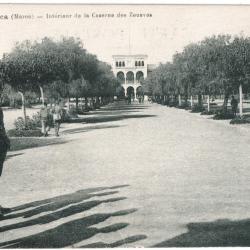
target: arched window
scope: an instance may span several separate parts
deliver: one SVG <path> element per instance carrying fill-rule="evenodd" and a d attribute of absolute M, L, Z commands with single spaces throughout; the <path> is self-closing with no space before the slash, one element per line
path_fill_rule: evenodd
<path fill-rule="evenodd" d="M 137 61 L 135 61 L 135 66 L 137 66 Z"/>
<path fill-rule="evenodd" d="M 142 61 L 142 66 L 144 66 L 144 61 Z"/>
<path fill-rule="evenodd" d="M 116 67 L 120 66 L 119 65 L 117 61 L 116 62 Z"/>
<path fill-rule="evenodd" d="M 123 60 L 122 65 L 124 68 L 125 66 L 125 62 Z"/>
<path fill-rule="evenodd" d="M 119 67 L 121 67 L 121 62 L 119 62 Z"/>
<path fill-rule="evenodd" d="M 125 76 L 123 72 L 121 71 L 120 70 L 117 74 L 117 79 L 122 83 L 126 82 L 125 81 Z"/>
<path fill-rule="evenodd" d="M 128 83 L 133 83 L 134 81 L 134 73 L 132 71 L 128 71 L 130 72 L 127 72 L 126 77 Z"/>
<path fill-rule="evenodd" d="M 140 82 L 144 79 L 144 75 L 142 71 L 138 71 L 136 74 L 136 79 L 139 83 Z"/>
<path fill-rule="evenodd" d="M 141 66 L 141 62 L 139 60 L 138 65 L 139 66 Z"/>

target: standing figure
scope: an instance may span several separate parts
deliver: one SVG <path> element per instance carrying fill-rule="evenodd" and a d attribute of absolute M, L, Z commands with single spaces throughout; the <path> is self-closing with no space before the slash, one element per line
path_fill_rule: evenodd
<path fill-rule="evenodd" d="M 237 111 L 238 107 L 238 101 L 233 97 L 235 96 L 232 96 L 231 103 L 232 111 L 234 116 L 236 116 Z"/>
<path fill-rule="evenodd" d="M 58 136 L 59 136 L 59 132 L 62 116 L 62 110 L 59 104 L 59 102 L 56 102 L 56 105 L 54 109 L 53 115 L 53 119 L 55 131 L 55 135 Z"/>
<path fill-rule="evenodd" d="M 41 108 L 40 112 L 41 122 L 42 128 L 42 132 L 44 136 L 48 136 L 48 131 L 50 130 L 49 121 L 49 110 L 47 106 L 47 104 L 46 102 L 42 108 Z"/>
<path fill-rule="evenodd" d="M 3 167 L 3 165 L 6 158 L 7 152 L 10 148 L 10 141 L 6 133 L 4 123 L 3 111 L 1 107 L 0 108 L 0 176 L 1 178 Z M 1 217 L 6 213 L 10 211 L 11 210 L 7 208 L 3 208 L 1 205 L 0 208 L 0 217 Z"/>
<path fill-rule="evenodd" d="M 131 95 L 128 95 L 128 104 L 131 104 Z"/>

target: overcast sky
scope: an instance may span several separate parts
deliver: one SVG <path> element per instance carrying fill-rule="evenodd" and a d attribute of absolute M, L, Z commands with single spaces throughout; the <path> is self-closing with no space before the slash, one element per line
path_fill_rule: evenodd
<path fill-rule="evenodd" d="M 182 5 L 178 6 L 174 5 L 131 5 L 108 5 L 104 6 L 96 5 L 89 6 L 83 5 L 2 5 L 0 8 L 0 53 L 9 52 L 16 41 L 21 41 L 27 39 L 40 39 L 45 36 L 58 39 L 62 36 L 71 36 L 80 37 L 88 51 L 97 55 L 99 59 L 110 63 L 112 59 L 112 54 L 148 54 L 149 63 L 155 63 L 164 62 L 171 60 L 173 54 L 177 51 L 181 51 L 183 47 L 191 42 L 201 41 L 204 37 L 216 34 L 230 34 L 235 35 L 239 34 L 250 35 L 250 6 L 206 6 Z M 72 14 L 72 18 L 46 18 L 46 14 Z M 27 15 L 32 15 L 32 19 L 11 19 L 12 14 Z M 130 12 L 141 14 L 151 14 L 153 17 L 130 17 Z M 99 18 L 91 16 L 98 14 L 109 14 L 114 14 L 115 17 L 107 17 Z M 122 18 L 116 16 L 119 12 L 128 15 Z M 75 12 L 82 18 L 73 18 Z M 9 19 L 5 20 L 3 15 L 7 15 Z M 89 15 L 89 18 L 83 16 Z"/>

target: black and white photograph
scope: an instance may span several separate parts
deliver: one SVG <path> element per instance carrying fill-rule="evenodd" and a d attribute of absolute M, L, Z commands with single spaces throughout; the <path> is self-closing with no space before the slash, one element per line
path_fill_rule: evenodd
<path fill-rule="evenodd" d="M 140 248 L 197 247 L 250 247 L 250 123 L 250 5 L 117 4 L 0 4 L 0 248 Z"/>

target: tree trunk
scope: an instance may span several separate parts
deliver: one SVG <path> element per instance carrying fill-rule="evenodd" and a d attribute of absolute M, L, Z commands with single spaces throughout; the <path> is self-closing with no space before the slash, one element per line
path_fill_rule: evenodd
<path fill-rule="evenodd" d="M 208 94 L 207 101 L 207 111 L 210 112 L 210 96 Z"/>
<path fill-rule="evenodd" d="M 76 110 L 78 113 L 79 100 L 77 96 L 76 99 Z"/>
<path fill-rule="evenodd" d="M 226 113 L 227 111 L 227 106 L 229 97 L 229 93 L 226 93 L 224 96 L 223 107 L 223 109 Z"/>
<path fill-rule="evenodd" d="M 40 86 L 39 85 L 41 96 L 42 104 L 44 107 L 44 92 L 42 87 Z"/>
<path fill-rule="evenodd" d="M 191 94 L 190 101 L 190 105 L 192 109 L 193 106 L 193 96 Z"/>
<path fill-rule="evenodd" d="M 185 94 L 184 97 L 184 101 L 187 106 L 188 100 L 188 94 Z"/>
<path fill-rule="evenodd" d="M 239 87 L 239 96 L 240 100 L 239 107 L 239 111 L 241 118 L 243 115 L 243 97 L 242 88 L 242 84 L 240 84 Z"/>
<path fill-rule="evenodd" d="M 23 93 L 19 91 L 18 93 L 21 95 L 22 101 L 22 106 L 23 116 L 24 120 L 25 128 L 27 127 L 27 118 L 26 111 L 25 102 L 25 98 Z"/>
<path fill-rule="evenodd" d="M 85 109 L 87 112 L 88 108 L 88 99 L 89 98 L 85 97 Z"/>
<path fill-rule="evenodd" d="M 201 108 L 203 106 L 202 103 L 202 95 L 200 94 L 198 94 L 198 104 Z"/>
<path fill-rule="evenodd" d="M 94 101 L 94 97 L 91 97 L 91 105 L 92 109 L 95 109 Z"/>
<path fill-rule="evenodd" d="M 181 95 L 179 93 L 178 98 L 178 104 L 180 107 L 182 103 L 181 102 Z"/>
<path fill-rule="evenodd" d="M 70 108 L 70 97 L 67 97 L 67 110 L 71 109 Z"/>

